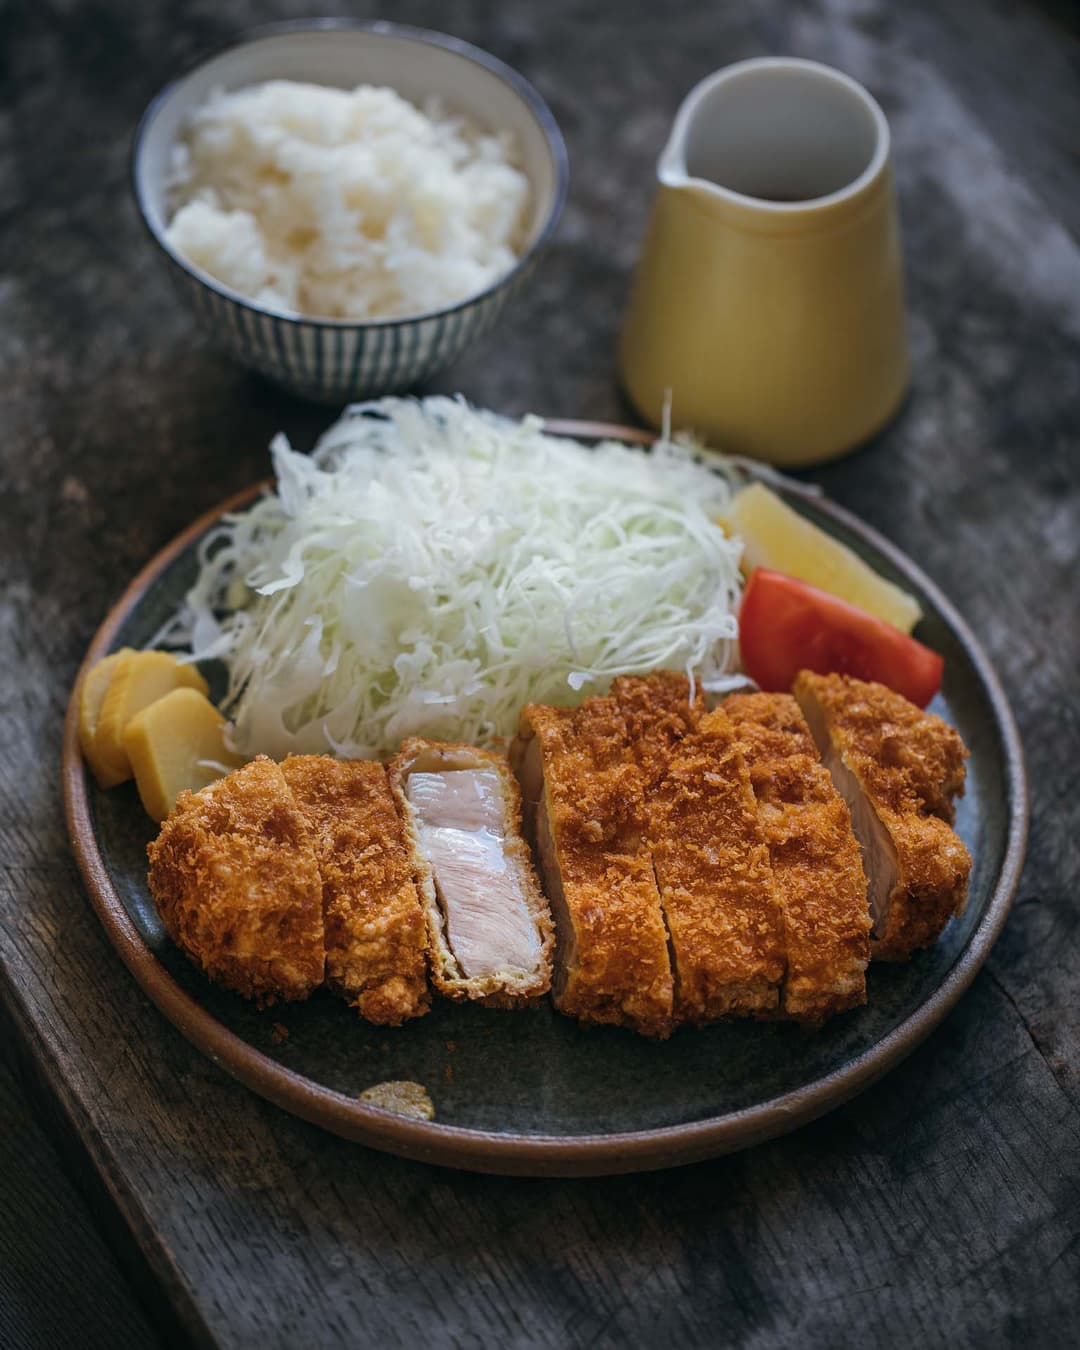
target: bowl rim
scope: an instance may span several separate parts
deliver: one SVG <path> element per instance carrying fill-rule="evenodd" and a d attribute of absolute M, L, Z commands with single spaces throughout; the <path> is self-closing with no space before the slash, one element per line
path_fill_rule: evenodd
<path fill-rule="evenodd" d="M 866 1089 L 918 1047 L 941 1022 L 972 983 L 1002 931 L 1020 881 L 1028 833 L 1028 791 L 1022 743 L 1012 710 L 990 659 L 959 612 L 914 560 L 857 516 L 795 479 L 784 481 L 784 496 L 807 503 L 838 527 L 879 551 L 902 580 L 918 588 L 945 620 L 972 665 L 989 708 L 1006 775 L 1005 850 L 982 917 L 947 972 L 925 1000 L 882 1037 L 822 1077 L 737 1110 L 670 1125 L 607 1133 L 531 1134 L 415 1120 L 381 1110 L 316 1082 L 270 1058 L 221 1022 L 167 973 L 123 906 L 97 844 L 89 780 L 78 742 L 78 695 L 87 671 L 108 651 L 125 618 L 172 563 L 227 512 L 246 508 L 270 483 L 265 479 L 236 494 L 196 519 L 142 567 L 110 610 L 89 645 L 71 692 L 64 729 L 62 775 L 66 822 L 75 859 L 93 907 L 109 938 L 141 988 L 175 1027 L 216 1065 L 275 1106 L 347 1139 L 401 1157 L 470 1171 L 509 1175 L 580 1177 L 653 1170 L 692 1163 L 761 1143 L 814 1120 Z M 641 446 L 656 438 L 639 428 L 590 421 L 543 419 L 547 433 L 590 441 L 613 439 Z"/>
<path fill-rule="evenodd" d="M 250 28 L 238 37 L 201 54 L 171 78 L 152 96 L 136 123 L 129 154 L 129 185 L 144 229 L 172 265 L 210 291 L 254 315 L 301 327 L 346 330 L 388 329 L 443 319 L 488 299 L 521 275 L 548 243 L 561 217 L 568 191 L 569 163 L 565 141 L 557 122 L 543 97 L 523 75 L 494 55 L 456 36 L 408 24 L 334 17 L 330 18 L 286 20 Z M 388 319 L 356 320 L 283 313 L 260 305 L 204 272 L 172 247 L 151 220 L 144 198 L 141 167 L 142 152 L 147 134 L 164 106 L 182 83 L 203 66 L 223 56 L 271 37 L 339 30 L 402 38 L 444 49 L 477 64 L 502 80 L 528 108 L 544 135 L 552 159 L 555 176 L 552 198 L 538 235 L 508 271 L 484 288 L 449 306 Z"/>

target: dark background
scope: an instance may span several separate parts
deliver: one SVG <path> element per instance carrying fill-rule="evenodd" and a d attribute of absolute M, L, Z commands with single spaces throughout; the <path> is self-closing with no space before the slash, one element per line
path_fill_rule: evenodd
<path fill-rule="evenodd" d="M 1077 898 L 1080 516 L 1080 50 L 1071 6 L 966 1 L 815 0 L 753 3 L 557 2 L 333 4 L 0 1 L 0 1024 L 9 1066 L 0 1071 L 0 1345 L 52 1350 L 194 1341 L 234 1346 L 429 1345 L 1074 1346 L 1080 1305 L 1080 905 Z M 870 447 L 810 477 L 914 555 L 957 603 L 996 661 L 1024 734 L 1033 788 L 1030 858 L 1006 932 L 969 994 L 922 1050 L 862 1098 L 807 1129 L 746 1154 L 667 1174 L 597 1181 L 535 1182 L 472 1177 L 397 1161 L 325 1136 L 252 1097 L 194 1052 L 141 995 L 98 929 L 69 857 L 60 810 L 58 760 L 62 713 L 81 651 L 133 571 L 195 515 L 267 471 L 266 442 L 279 427 L 305 447 L 328 419 L 218 359 L 179 308 L 136 218 L 126 182 L 129 134 L 150 95 L 196 56 L 260 21 L 318 13 L 384 17 L 440 28 L 480 44 L 526 73 L 549 102 L 569 142 L 573 185 L 558 236 L 523 302 L 437 386 L 508 413 L 625 418 L 613 375 L 614 340 L 651 193 L 653 167 L 677 104 L 695 81 L 726 62 L 770 52 L 835 63 L 871 87 L 892 122 L 907 258 L 915 385 L 900 419 Z"/>

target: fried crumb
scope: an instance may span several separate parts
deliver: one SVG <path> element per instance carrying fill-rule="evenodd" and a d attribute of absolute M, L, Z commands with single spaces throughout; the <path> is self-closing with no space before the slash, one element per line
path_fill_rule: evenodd
<path fill-rule="evenodd" d="M 289 1029 L 279 1022 L 273 1022 L 271 1029 L 272 1038 L 276 1044 L 282 1044 L 289 1038 Z"/>
<path fill-rule="evenodd" d="M 426 1089 L 421 1084 L 407 1080 L 390 1080 L 369 1086 L 358 1095 L 360 1100 L 379 1109 L 417 1119 L 429 1121 L 435 1119 L 435 1107 Z"/>

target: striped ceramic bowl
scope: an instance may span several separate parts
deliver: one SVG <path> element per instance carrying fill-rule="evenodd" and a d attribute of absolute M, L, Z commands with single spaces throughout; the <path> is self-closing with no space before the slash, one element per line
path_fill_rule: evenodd
<path fill-rule="evenodd" d="M 145 111 L 134 137 L 132 179 L 135 199 L 150 234 L 169 263 L 173 278 L 209 337 L 245 365 L 301 396 L 336 405 L 413 387 L 455 359 L 474 340 L 489 330 L 529 277 L 558 220 L 565 197 L 568 175 L 565 145 L 548 107 L 528 82 L 498 59 L 453 37 L 383 22 L 370 24 L 329 20 L 275 25 L 201 63 L 161 91 Z M 400 319 L 374 322 L 292 317 L 266 310 L 201 270 L 167 243 L 167 185 L 173 150 L 187 116 L 216 89 L 229 90 L 274 79 L 288 79 L 345 88 L 364 83 L 390 86 L 416 104 L 434 95 L 481 126 L 511 132 L 532 190 L 527 242 L 514 268 L 485 290 L 449 308 Z"/>

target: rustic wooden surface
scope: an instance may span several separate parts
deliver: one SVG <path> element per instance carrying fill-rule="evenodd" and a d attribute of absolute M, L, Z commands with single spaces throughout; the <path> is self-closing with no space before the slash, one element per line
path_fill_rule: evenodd
<path fill-rule="evenodd" d="M 14 1079 L 0 1077 L 0 1342 L 5 1346 L 148 1345 L 151 1336 L 123 1280 L 139 1285 L 160 1337 L 223 1346 L 742 1344 L 1073 1346 L 1080 1307 L 1080 815 L 1078 808 L 1080 460 L 1080 200 L 1076 188 L 1080 52 L 1067 6 L 850 0 L 737 4 L 398 2 L 392 17 L 448 29 L 493 50 L 535 79 L 569 140 L 574 183 L 559 237 L 521 309 L 439 383 L 498 409 L 596 417 L 624 416 L 612 377 L 612 344 L 650 193 L 652 165 L 680 96 L 709 69 L 748 55 L 781 51 L 830 61 L 866 81 L 893 122 L 908 264 L 916 384 L 903 416 L 872 447 L 814 477 L 918 558 L 959 604 L 994 656 L 1022 723 L 1033 783 L 1032 845 L 1016 908 L 988 966 L 950 1019 L 913 1058 L 860 1100 L 800 1133 L 737 1157 L 668 1174 L 590 1182 L 526 1182 L 466 1176 L 396 1161 L 331 1139 L 253 1098 L 193 1051 L 140 994 L 98 930 L 65 846 L 57 771 L 62 710 L 80 654 L 107 606 L 137 567 L 194 515 L 266 471 L 267 438 L 280 427 L 305 446 L 327 415 L 290 401 L 207 351 L 176 303 L 137 222 L 127 193 L 127 138 L 146 99 L 176 69 L 246 26 L 306 8 L 247 0 L 174 4 L 9 2 L 0 7 L 0 609 L 1 684 L 0 981 L 9 1048 L 34 1069 L 34 1109 L 64 1157 L 63 1172 Z M 318 3 L 319 11 L 375 14 L 373 5 Z"/>
<path fill-rule="evenodd" d="M 128 1283 L 69 1177 L 62 1169 L 31 1105 L 37 1101 L 19 1078 L 15 1064 L 0 1057 L 0 1208 L 5 1216 L 0 1224 L 0 1345 L 29 1350 L 113 1350 L 117 1345 L 153 1345 L 151 1327 L 132 1297 Z M 78 1269 L 79 1279 L 70 1279 L 71 1269 Z"/>

